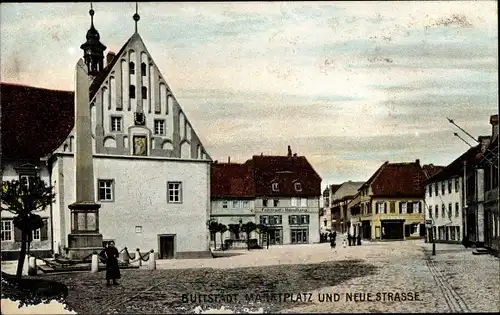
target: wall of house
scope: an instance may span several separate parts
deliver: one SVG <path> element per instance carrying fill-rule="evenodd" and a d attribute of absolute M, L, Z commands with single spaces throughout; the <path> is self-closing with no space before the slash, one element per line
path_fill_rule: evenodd
<path fill-rule="evenodd" d="M 253 222 L 257 224 L 255 212 L 255 201 L 252 199 L 215 199 L 211 201 L 211 213 L 210 218 L 215 220 L 220 223 L 227 225 L 232 224 L 240 224 L 240 220 L 244 223 L 249 222 Z M 222 240 L 224 241 L 236 237 L 229 231 L 224 233 Z M 249 238 L 258 238 L 258 233 L 252 232 Z M 220 245 L 220 233 L 217 233 L 216 243 Z M 247 201 L 246 207 L 244 201 Z"/>
<path fill-rule="evenodd" d="M 97 184 L 100 179 L 113 180 L 113 201 L 97 201 L 101 206 L 99 213 L 99 227 L 104 240 L 115 240 L 117 247 L 139 248 L 145 251 L 152 249 L 159 251 L 159 235 L 175 235 L 175 246 L 176 258 L 205 256 L 209 248 L 209 235 L 206 224 L 210 216 L 209 185 L 210 170 L 208 161 L 141 157 L 123 157 L 99 155 L 94 157 L 94 172 L 96 199 L 100 196 Z M 75 194 L 74 175 L 74 158 L 70 155 L 59 155 L 58 159 L 62 160 L 60 180 L 64 183 L 64 198 L 59 201 L 58 216 L 69 218 L 69 211 L 67 205 L 73 203 Z M 182 203 L 167 203 L 167 182 L 182 182 Z M 67 244 L 67 237 L 71 228 L 69 220 L 65 220 L 57 240 L 59 244 Z"/>
<path fill-rule="evenodd" d="M 425 209 L 425 220 L 432 220 L 432 225 L 427 224 L 428 231 L 435 231 L 434 237 L 434 241 L 439 242 L 454 242 L 458 243 L 462 241 L 463 229 L 463 177 L 455 177 L 451 179 L 452 181 L 451 194 L 448 189 L 448 180 L 444 180 L 445 186 L 445 194 L 442 193 L 442 185 L 443 181 L 432 183 L 426 186 Z M 438 183 L 438 194 L 436 195 L 435 183 Z M 442 208 L 443 204 L 445 207 L 445 214 L 443 217 Z M 429 195 L 430 187 L 428 186 L 432 186 L 432 196 Z M 451 203 L 451 216 L 449 212 L 449 206 Z M 458 180 L 458 186 L 455 186 L 455 180 Z M 436 205 L 438 211 L 436 212 Z"/>
<path fill-rule="evenodd" d="M 1 241 L 2 260 L 8 260 L 17 259 L 19 251 L 21 247 L 21 235 L 19 231 L 17 233 L 12 220 L 16 215 L 7 211 L 1 211 L 1 218 L 2 222 L 6 221 L 10 222 L 10 240 Z M 40 229 L 40 239 L 38 240 L 34 239 L 30 245 L 30 250 L 39 255 L 47 257 L 51 255 L 51 237 L 50 233 L 51 225 L 50 214 L 51 216 L 50 207 L 47 207 L 46 209 L 34 212 L 41 216 L 45 221 L 47 225 L 42 229 L 44 229 L 43 233 Z M 18 162 L 3 161 L 2 181 L 19 180 L 23 172 L 15 169 L 25 164 Z M 40 162 L 33 166 L 39 167 L 39 174 L 40 178 L 50 185 L 50 177 L 48 169 L 45 162 Z"/>
<path fill-rule="evenodd" d="M 305 206 L 292 206 L 292 199 L 288 197 L 282 197 L 264 198 L 260 197 L 255 199 L 255 211 L 257 215 L 257 223 L 260 223 L 260 216 L 281 215 L 282 217 L 282 222 L 281 226 L 283 231 L 282 238 L 282 244 L 292 244 L 291 230 L 307 229 L 308 233 L 308 243 L 318 243 L 319 241 L 320 226 L 319 217 L 319 196 L 317 197 L 308 197 Z M 309 215 L 309 224 L 289 224 L 289 215 Z M 272 206 L 274 198 L 280 201 L 277 207 Z M 264 199 L 269 199 L 267 207 L 264 207 L 263 202 Z"/>
<path fill-rule="evenodd" d="M 420 224 L 424 224 L 423 200 L 418 198 L 372 198 L 371 203 L 371 231 L 372 239 L 378 239 L 383 238 L 382 231 L 381 221 L 386 220 L 404 220 L 404 224 L 407 225 L 417 224 L 418 226 L 417 230 L 409 235 L 416 238 L 420 237 Z M 401 211 L 400 209 L 402 203 L 419 203 L 421 211 L 420 213 L 418 209 L 414 209 L 413 213 L 406 213 Z M 383 213 L 377 213 L 377 204 L 384 203 L 386 204 L 386 211 Z M 394 212 L 391 212 L 391 204 L 394 204 Z"/>

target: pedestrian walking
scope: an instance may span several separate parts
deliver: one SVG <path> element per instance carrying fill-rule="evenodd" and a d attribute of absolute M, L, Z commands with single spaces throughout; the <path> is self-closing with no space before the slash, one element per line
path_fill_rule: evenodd
<path fill-rule="evenodd" d="M 350 233 L 348 233 L 348 245 L 351 246 L 352 239 L 353 239 Z"/>
<path fill-rule="evenodd" d="M 357 244 L 358 246 L 362 245 L 361 242 L 361 237 L 359 233 L 357 236 Z"/>
<path fill-rule="evenodd" d="M 337 233 L 338 232 L 334 231 L 332 236 L 334 240 L 336 240 L 337 234 Z"/>
<path fill-rule="evenodd" d="M 101 253 L 101 256 L 105 259 L 106 267 L 106 279 L 108 287 L 111 283 L 111 280 L 115 286 L 119 284 L 116 280 L 121 278 L 118 262 L 119 253 L 115 246 L 114 242 L 111 240 L 105 248 Z"/>
<path fill-rule="evenodd" d="M 333 237 L 330 241 L 330 245 L 333 250 L 336 246 L 335 238 L 334 240 Z"/>

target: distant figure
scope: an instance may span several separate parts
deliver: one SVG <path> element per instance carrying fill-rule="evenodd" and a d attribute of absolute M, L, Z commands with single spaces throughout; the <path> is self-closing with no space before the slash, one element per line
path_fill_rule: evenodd
<path fill-rule="evenodd" d="M 362 245 L 361 242 L 361 238 L 360 234 L 358 234 L 357 239 L 357 244 L 358 246 Z"/>
<path fill-rule="evenodd" d="M 334 231 L 332 236 L 334 240 L 336 240 L 337 234 L 337 233 L 338 232 Z"/>
<path fill-rule="evenodd" d="M 336 244 L 335 239 L 332 238 L 330 241 L 330 245 L 332 249 L 336 247 Z"/>
<path fill-rule="evenodd" d="M 351 246 L 352 238 L 351 234 L 349 232 L 348 234 L 348 245 Z"/>
<path fill-rule="evenodd" d="M 110 241 L 104 250 L 100 254 L 105 258 L 106 268 L 106 275 L 107 285 L 110 285 L 110 281 L 112 280 L 114 285 L 118 285 L 116 280 L 121 278 L 118 262 L 119 253 L 115 246 L 113 241 Z"/>

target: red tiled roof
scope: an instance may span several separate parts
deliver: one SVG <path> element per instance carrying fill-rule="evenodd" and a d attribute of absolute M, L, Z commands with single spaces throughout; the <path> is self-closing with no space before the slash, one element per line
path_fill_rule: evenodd
<path fill-rule="evenodd" d="M 304 156 L 262 156 L 253 156 L 253 158 L 244 163 L 252 166 L 254 172 L 255 192 L 257 196 L 275 196 L 290 197 L 294 196 L 311 197 L 317 197 L 321 196 L 321 178 Z M 279 182 L 279 191 L 272 191 L 272 182 Z M 301 183 L 302 191 L 295 191 L 295 182 Z"/>
<path fill-rule="evenodd" d="M 311 196 L 317 197 L 321 196 L 321 179 L 304 156 L 289 157 L 285 156 L 253 156 L 253 158 L 242 164 L 230 163 L 213 163 L 211 169 L 211 198 L 252 198 L 256 196 L 279 196 L 283 197 L 302 196 L 302 197 Z M 279 182 L 279 192 L 272 191 L 272 183 Z M 301 183 L 302 191 L 295 191 L 295 182 Z"/>
<path fill-rule="evenodd" d="M 472 167 L 476 166 L 480 159 L 481 146 L 480 144 L 471 148 L 464 153 L 459 157 L 452 162 L 441 171 L 430 178 L 426 180 L 425 184 L 446 180 L 454 176 L 463 176 L 464 166 L 463 164 L 465 160 L 467 169 L 472 169 Z"/>
<path fill-rule="evenodd" d="M 250 167 L 246 164 L 226 163 L 213 163 L 211 167 L 211 198 L 250 198 L 255 195 L 254 190 L 253 173 Z"/>
<path fill-rule="evenodd" d="M 433 176 L 434 176 L 445 168 L 445 166 L 439 166 L 431 164 L 427 164 L 429 165 L 423 165 L 423 167 L 422 167 L 424 172 L 425 178 L 428 179 Z"/>
<path fill-rule="evenodd" d="M 1 134 L 2 158 L 37 160 L 52 153 L 60 146 L 72 130 L 74 123 L 74 93 L 70 91 L 60 91 L 0 82 L 0 101 L 2 114 L 1 121 Z"/>
<path fill-rule="evenodd" d="M 418 161 L 414 162 L 408 163 L 393 163 L 385 162 L 367 182 L 362 187 L 366 185 L 371 185 L 372 191 L 374 197 L 387 197 L 391 196 L 404 197 L 423 197 L 425 192 L 423 183 L 425 179 L 425 176 L 423 170 Z"/>

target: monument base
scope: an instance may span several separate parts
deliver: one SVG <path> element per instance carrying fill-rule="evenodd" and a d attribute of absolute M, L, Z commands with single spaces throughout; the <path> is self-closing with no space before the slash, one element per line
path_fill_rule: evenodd
<path fill-rule="evenodd" d="M 102 234 L 96 233 L 73 233 L 68 235 L 68 258 L 74 260 L 78 260 L 82 259 L 95 252 L 100 253 L 103 249 L 103 238 Z"/>
<path fill-rule="evenodd" d="M 100 205 L 92 201 L 84 202 L 79 201 L 69 205 L 71 212 L 72 225 L 71 232 L 68 236 L 68 253 L 69 259 L 82 259 L 95 252 L 100 252 L 103 248 L 103 236 L 99 232 L 99 219 L 98 212 Z"/>

